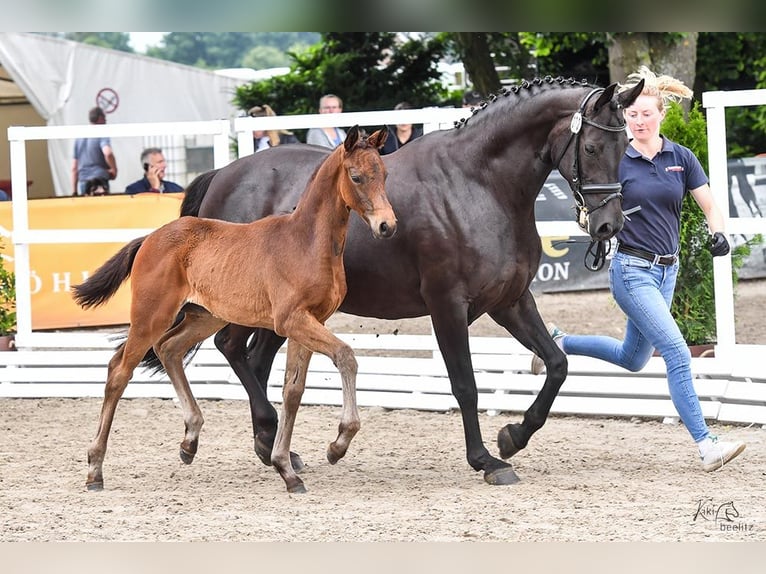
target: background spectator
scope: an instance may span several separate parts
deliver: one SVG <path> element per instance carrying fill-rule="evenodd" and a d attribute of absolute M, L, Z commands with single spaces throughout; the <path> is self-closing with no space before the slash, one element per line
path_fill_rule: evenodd
<path fill-rule="evenodd" d="M 476 90 L 472 89 L 467 89 L 463 95 L 462 103 L 462 107 L 470 107 L 477 106 L 484 98 L 480 92 Z"/>
<path fill-rule="evenodd" d="M 106 182 L 108 192 L 108 181 L 116 178 L 117 172 L 116 160 L 111 145 L 110 138 L 106 137 L 99 138 L 79 138 L 75 141 L 72 171 L 72 183 L 73 195 L 84 195 L 87 182 L 92 179 L 99 179 Z M 99 107 L 94 107 L 89 112 L 89 120 L 91 124 L 106 124 L 105 112 Z"/>
<path fill-rule="evenodd" d="M 307 133 L 306 143 L 316 145 L 327 147 L 333 150 L 345 140 L 346 134 L 343 129 L 336 127 L 330 127 L 328 128 L 310 128 Z M 341 98 L 333 94 L 326 94 L 320 98 L 319 105 L 319 113 L 341 113 L 343 110 L 343 104 Z"/>
<path fill-rule="evenodd" d="M 254 150 L 257 152 L 272 147 L 284 144 L 299 143 L 298 139 L 293 133 L 286 130 L 253 130 Z M 252 107 L 247 114 L 252 117 L 272 117 L 277 115 L 271 107 L 266 104 Z"/>
<path fill-rule="evenodd" d="M 389 154 L 397 150 L 411 141 L 423 135 L 423 131 L 422 126 L 410 124 L 398 124 L 395 126 L 388 126 L 389 134 L 381 151 L 381 155 Z M 397 104 L 393 110 L 400 110 L 413 109 L 412 105 L 405 101 Z"/>
<path fill-rule="evenodd" d="M 167 166 L 162 150 L 156 147 L 152 147 L 144 150 L 141 155 L 141 161 L 144 172 L 144 177 L 126 187 L 125 194 L 133 194 L 145 192 L 162 193 L 166 193 L 183 192 L 183 187 L 173 182 L 164 179 Z"/>

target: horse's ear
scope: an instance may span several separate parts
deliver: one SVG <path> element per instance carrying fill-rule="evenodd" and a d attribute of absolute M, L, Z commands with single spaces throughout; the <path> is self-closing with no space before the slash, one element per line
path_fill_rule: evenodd
<path fill-rule="evenodd" d="M 617 83 L 613 83 L 606 88 L 601 94 L 594 106 L 593 111 L 594 113 L 598 113 L 602 107 L 611 102 L 618 84 Z"/>
<path fill-rule="evenodd" d="M 632 105 L 643 90 L 645 81 L 646 80 L 642 79 L 631 89 L 623 92 L 618 95 L 618 102 L 622 108 L 626 108 Z"/>
<path fill-rule="evenodd" d="M 358 141 L 360 137 L 360 130 L 358 125 L 352 126 L 347 133 L 344 143 L 345 151 L 349 154 Z"/>
<path fill-rule="evenodd" d="M 368 139 L 368 143 L 377 149 L 381 149 L 385 143 L 387 139 L 389 132 L 388 128 L 386 125 L 384 128 L 373 133 Z"/>

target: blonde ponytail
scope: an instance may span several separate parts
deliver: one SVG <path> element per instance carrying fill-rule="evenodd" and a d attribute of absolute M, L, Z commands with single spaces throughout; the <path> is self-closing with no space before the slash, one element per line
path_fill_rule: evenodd
<path fill-rule="evenodd" d="M 694 92 L 681 81 L 668 75 L 658 75 L 653 72 L 646 66 L 642 65 L 637 72 L 632 73 L 628 76 L 625 84 L 620 85 L 620 92 L 630 89 L 643 79 L 645 82 L 641 95 L 647 95 L 657 97 L 659 102 L 663 108 L 671 101 L 680 102 L 684 99 L 690 99 Z"/>

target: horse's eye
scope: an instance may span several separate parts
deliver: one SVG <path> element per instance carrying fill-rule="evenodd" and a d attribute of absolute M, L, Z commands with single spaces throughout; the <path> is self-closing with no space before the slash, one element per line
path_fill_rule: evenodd
<path fill-rule="evenodd" d="M 354 184 L 360 184 L 362 183 L 362 179 L 360 176 L 356 175 L 351 175 L 350 178 Z"/>
<path fill-rule="evenodd" d="M 593 156 L 596 152 L 596 148 L 594 145 L 590 144 L 585 144 L 584 149 L 585 147 L 585 152 Z"/>

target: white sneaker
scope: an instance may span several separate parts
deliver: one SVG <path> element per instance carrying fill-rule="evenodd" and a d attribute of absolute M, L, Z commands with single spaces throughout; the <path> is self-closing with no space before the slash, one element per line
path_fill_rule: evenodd
<path fill-rule="evenodd" d="M 542 374 L 545 370 L 545 365 L 543 360 L 537 355 L 533 353 L 530 369 L 531 373 L 535 375 Z M 552 323 L 548 325 L 549 333 L 555 342 L 563 337 L 565 333 Z"/>
<path fill-rule="evenodd" d="M 716 435 L 709 435 L 711 443 L 707 446 L 705 454 L 700 453 L 701 462 L 704 471 L 709 472 L 717 470 L 743 452 L 746 446 L 744 442 L 738 441 L 732 442 L 720 441 Z"/>

